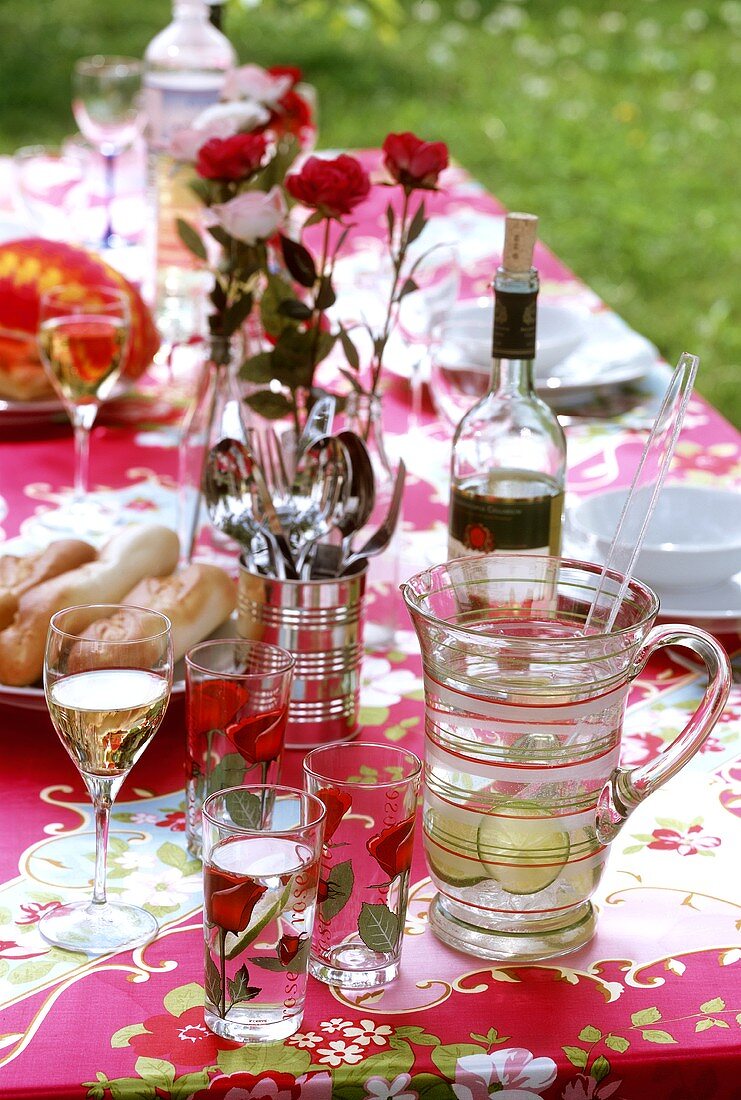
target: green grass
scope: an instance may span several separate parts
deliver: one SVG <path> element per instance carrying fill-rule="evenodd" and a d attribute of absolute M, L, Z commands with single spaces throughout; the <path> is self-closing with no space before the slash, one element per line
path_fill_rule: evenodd
<path fill-rule="evenodd" d="M 741 61 L 741 2 L 733 0 L 622 0 L 618 2 L 535 0 L 501 3 L 484 0 L 406 0 L 397 36 L 383 36 L 371 25 L 330 31 L 308 4 L 263 3 L 249 8 L 233 0 L 226 26 L 242 61 L 298 63 L 319 92 L 321 144 L 335 147 L 379 144 L 389 130 L 411 129 L 426 137 L 446 139 L 453 155 L 511 208 L 531 209 L 540 215 L 542 237 L 565 262 L 673 362 L 685 348 L 701 356 L 698 389 L 741 427 L 741 329 L 731 316 L 741 250 L 737 200 L 741 82 L 736 75 Z M 140 54 L 151 35 L 166 22 L 170 3 L 160 0 L 47 0 L 42 4 L 5 0 L 0 7 L 0 149 L 7 151 L 24 142 L 57 138 L 70 130 L 69 73 L 74 57 L 98 50 Z"/>

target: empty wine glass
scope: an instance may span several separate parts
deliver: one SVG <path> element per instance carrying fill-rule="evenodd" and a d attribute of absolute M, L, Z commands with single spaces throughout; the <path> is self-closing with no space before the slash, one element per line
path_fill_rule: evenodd
<path fill-rule="evenodd" d="M 103 155 L 105 166 L 105 228 L 100 247 L 110 248 L 126 242 L 114 232 L 112 222 L 112 202 L 115 191 L 115 159 L 134 142 L 142 130 L 144 119 L 142 96 L 143 62 L 130 57 L 97 55 L 77 60 L 73 73 L 73 113 L 78 126 L 84 136 Z"/>
<path fill-rule="evenodd" d="M 411 420 L 412 429 L 416 429 L 420 422 L 422 391 L 422 385 L 428 366 L 429 353 L 433 340 L 433 330 L 447 315 L 457 299 L 461 274 L 459 256 L 454 246 L 444 243 L 431 246 L 412 260 L 409 276 L 417 288 L 402 297 L 398 316 L 400 333 L 408 347 L 412 350 L 410 383 L 412 399 Z"/>
<path fill-rule="evenodd" d="M 86 288 L 70 285 L 55 287 L 41 296 L 38 339 L 42 361 L 57 393 L 65 406 L 74 430 L 75 450 L 75 482 L 71 505 L 38 516 L 38 523 L 57 532 L 76 532 L 78 537 L 105 533 L 113 524 L 115 517 L 112 512 L 87 499 L 89 440 L 91 430 L 101 404 L 110 394 L 119 376 L 127 347 L 130 323 L 129 299 L 125 292 L 102 286 Z"/>
<path fill-rule="evenodd" d="M 39 931 L 48 942 L 67 949 L 92 954 L 103 954 L 142 944 L 152 938 L 158 927 L 154 915 L 136 906 L 106 900 L 106 856 L 110 810 L 123 781 L 158 729 L 167 708 L 172 684 L 173 654 L 169 619 L 160 613 L 140 607 L 115 605 L 86 605 L 64 609 L 51 618 L 45 652 L 44 687 L 51 720 L 61 741 L 79 771 L 92 800 L 95 814 L 96 852 L 92 900 L 59 905 L 39 921 Z"/>

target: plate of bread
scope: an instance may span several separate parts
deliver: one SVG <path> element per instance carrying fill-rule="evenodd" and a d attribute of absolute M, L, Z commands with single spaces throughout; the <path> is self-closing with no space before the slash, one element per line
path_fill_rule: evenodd
<path fill-rule="evenodd" d="M 164 613 L 171 620 L 175 668 L 173 695 L 184 691 L 183 655 L 193 645 L 207 637 L 233 634 L 231 618 L 236 606 L 236 584 L 227 572 L 216 565 L 196 562 L 179 567 L 179 539 L 173 530 L 160 525 L 138 525 L 122 528 L 99 551 L 84 541 L 72 539 L 57 540 L 42 550 L 23 555 L 0 554 L 0 702 L 33 709 L 46 709 L 42 680 L 45 643 L 50 617 L 61 609 L 79 604 L 118 603 L 147 607 Z"/>

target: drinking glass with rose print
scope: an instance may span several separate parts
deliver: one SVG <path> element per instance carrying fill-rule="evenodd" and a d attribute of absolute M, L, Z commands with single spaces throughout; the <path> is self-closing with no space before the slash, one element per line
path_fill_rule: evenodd
<path fill-rule="evenodd" d="M 326 983 L 354 989 L 374 988 L 392 981 L 399 973 L 422 763 L 412 752 L 388 745 L 356 742 L 331 744 L 314 748 L 304 759 L 305 787 L 325 804 L 327 814 L 319 884 L 316 927 L 309 966 L 312 974 Z"/>
<path fill-rule="evenodd" d="M 270 644 L 239 639 L 209 640 L 193 647 L 186 655 L 186 714 L 187 736 L 186 779 L 186 833 L 189 850 L 198 857 L 201 851 L 201 808 L 206 797 L 216 791 L 246 783 L 271 786 L 279 780 L 283 752 L 294 659 L 287 651 Z"/>
<path fill-rule="evenodd" d="M 205 969 L 205 1020 L 210 1029 L 222 1037 L 239 1042 L 264 1042 L 282 1040 L 300 1028 L 305 1000 L 310 946 L 316 907 L 325 807 L 319 799 L 305 792 L 285 787 L 243 786 L 217 792 L 206 799 L 202 812 L 203 832 Z"/>

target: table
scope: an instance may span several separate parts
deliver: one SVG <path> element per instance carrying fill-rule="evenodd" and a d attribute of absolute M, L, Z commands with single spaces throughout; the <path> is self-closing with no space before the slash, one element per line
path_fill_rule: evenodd
<path fill-rule="evenodd" d="M 183 696 L 175 697 L 161 730 L 124 787 L 114 810 L 109 858 L 109 889 L 153 908 L 162 928 L 156 942 L 132 953 L 92 960 L 48 948 L 35 930 L 40 915 L 60 898 L 88 892 L 94 841 L 89 801 L 44 712 L 0 705 L 3 766 L 0 837 L 0 1098 L 185 1098 L 400 1100 L 479 1100 L 499 1091 L 508 1097 L 575 1100 L 706 1095 L 722 1100 L 741 1097 L 738 1075 L 741 1036 L 741 879 L 737 866 L 741 833 L 741 691 L 736 687 L 721 720 L 692 765 L 636 811 L 617 841 L 597 901 L 600 914 L 596 938 L 573 955 L 540 964 L 498 966 L 458 954 L 435 941 L 426 924 L 430 890 L 418 835 L 401 978 L 386 990 L 349 996 L 311 980 L 302 1032 L 283 1044 L 237 1048 L 218 1040 L 203 1027 L 200 866 L 185 850 L 183 802 Z M 425 407 L 418 435 L 406 440 L 410 400 L 404 383 L 392 377 L 384 399 L 385 429 L 409 459 L 403 567 L 409 572 L 444 550 L 449 434 Z M 109 422 L 94 430 L 92 470 L 98 482 L 123 489 L 132 513 L 154 518 L 168 513 L 176 470 L 172 435 L 156 424 L 140 428 L 130 407 L 128 422 Z M 405 625 L 391 649 L 367 654 L 363 667 L 362 737 L 422 749 L 422 685 L 417 643 Z M 51 500 L 72 478 L 71 442 L 66 429 L 43 424 L 0 434 L 0 491 L 10 507 L 2 532 L 12 537 L 40 503 Z M 666 654 L 654 661 L 632 690 L 626 728 L 625 759 L 639 764 L 676 735 L 702 691 L 698 675 Z M 575 422 L 568 428 L 570 493 L 628 483 L 646 435 L 620 420 Z M 741 437 L 715 410 L 694 397 L 679 446 L 674 476 L 698 484 L 741 482 Z M 501 208 L 459 170 L 452 170 L 430 209 L 464 224 L 480 245 L 501 231 Z M 542 247 L 537 256 L 547 294 L 573 296 L 597 309 L 600 303 Z M 469 289 L 483 289 L 492 259 L 468 256 Z M 378 237 L 383 211 L 370 205 L 358 211 L 367 241 Z M 730 653 L 739 649 L 738 620 L 715 622 Z M 390 616 L 399 612 L 398 595 L 389 590 L 370 593 Z M 299 782 L 300 754 L 289 752 L 283 778 Z"/>

